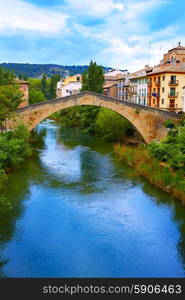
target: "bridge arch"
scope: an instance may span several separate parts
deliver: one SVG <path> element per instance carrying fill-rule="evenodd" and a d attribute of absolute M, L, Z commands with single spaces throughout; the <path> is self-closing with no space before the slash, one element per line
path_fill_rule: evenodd
<path fill-rule="evenodd" d="M 173 119 L 177 121 L 180 117 L 174 112 L 161 111 L 161 110 L 132 103 L 103 95 L 98 94 L 90 92 L 83 92 L 81 93 L 61 98 L 57 98 L 18 109 L 17 112 L 16 117 L 12 123 L 11 127 L 21 119 L 27 126 L 30 131 L 37 126 L 40 122 L 48 117 L 52 114 L 61 110 L 75 106 L 84 105 L 93 105 L 107 108 L 116 112 L 121 115 L 125 118 L 134 126 L 141 136 L 146 143 L 148 143 L 154 140 L 160 140 L 167 136 L 168 129 L 163 126 L 164 121 L 168 119 Z"/>

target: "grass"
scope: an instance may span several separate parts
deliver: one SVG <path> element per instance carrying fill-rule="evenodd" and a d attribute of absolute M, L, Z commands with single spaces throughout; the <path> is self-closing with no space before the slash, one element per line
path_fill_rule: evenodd
<path fill-rule="evenodd" d="M 185 203 L 185 178 L 181 171 L 175 171 L 166 164 L 161 162 L 155 158 L 151 156 L 150 152 L 145 145 L 141 145 L 138 147 L 133 147 L 118 143 L 114 145 L 114 149 L 120 160 L 126 162 L 130 166 L 135 168 L 138 174 L 143 176 L 148 179 L 148 181 L 156 186 L 169 193 L 175 197 L 181 200 L 184 205 Z"/>

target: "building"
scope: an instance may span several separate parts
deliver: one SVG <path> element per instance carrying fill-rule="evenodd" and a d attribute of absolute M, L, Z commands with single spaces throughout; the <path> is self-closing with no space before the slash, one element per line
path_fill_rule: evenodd
<path fill-rule="evenodd" d="M 154 67 L 153 71 L 147 74 L 148 80 L 148 105 L 154 107 L 167 110 L 173 110 L 178 112 L 182 110 L 183 106 L 183 88 L 185 85 L 185 47 L 181 46 L 179 42 L 178 46 L 168 51 L 168 53 L 164 54 L 163 59 L 158 66 Z"/>
<path fill-rule="evenodd" d="M 60 90 L 61 96 L 58 97 L 64 97 L 76 94 L 80 92 L 82 86 L 81 82 L 71 82 L 61 88 Z"/>
<path fill-rule="evenodd" d="M 125 75 L 129 73 L 126 71 L 122 71 L 114 69 L 112 70 L 111 70 L 107 73 L 104 74 L 104 94 L 107 95 L 112 95 L 112 97 L 114 97 L 118 98 L 118 87 L 119 79 L 125 76 Z"/>
<path fill-rule="evenodd" d="M 65 79 L 61 80 L 57 83 L 57 90 L 56 92 L 57 98 L 63 97 L 67 95 L 69 95 L 69 91 L 73 93 L 75 93 L 76 93 L 76 90 L 80 91 L 81 88 L 82 76 L 81 74 L 77 74 L 75 75 L 66 77 Z M 74 88 L 74 92 L 72 90 L 72 88 Z M 69 86 L 66 88 L 64 87 Z M 74 82 L 74 86 L 73 84 Z M 78 84 L 75 84 L 76 83 Z"/>
<path fill-rule="evenodd" d="M 146 65 L 145 68 L 135 72 L 129 78 L 130 84 L 130 88 L 131 92 L 132 92 L 130 97 L 133 97 L 129 100 L 132 102 L 143 105 L 147 105 L 148 91 L 148 81 L 147 74 L 153 70 L 153 68 Z"/>
<path fill-rule="evenodd" d="M 105 84 L 103 87 L 104 91 L 104 95 L 116 98 L 118 97 L 118 88 L 117 83 L 108 83 L 110 84 Z"/>
<path fill-rule="evenodd" d="M 143 105 L 147 105 L 147 93 L 148 89 L 147 78 L 147 73 L 152 71 L 152 68 L 147 65 L 142 69 L 130 74 L 128 74 L 118 80 L 118 98 L 122 100 L 132 102 Z"/>
<path fill-rule="evenodd" d="M 15 82 L 17 84 L 20 86 L 20 89 L 23 94 L 23 102 L 18 106 L 20 107 L 24 107 L 30 104 L 29 103 L 28 101 L 29 99 L 29 82 L 22 80 L 16 79 Z"/>

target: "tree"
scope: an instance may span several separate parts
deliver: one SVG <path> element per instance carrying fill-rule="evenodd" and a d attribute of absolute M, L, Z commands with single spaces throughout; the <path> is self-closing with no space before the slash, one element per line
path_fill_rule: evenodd
<path fill-rule="evenodd" d="M 1 67 L 0 68 L 0 86 L 12 84 L 15 78 L 15 76 L 11 71 L 4 69 Z"/>
<path fill-rule="evenodd" d="M 44 94 L 40 91 L 39 90 L 32 87 L 31 89 L 30 87 L 29 96 L 29 103 L 31 104 L 38 103 L 44 101 L 46 101 L 47 100 Z"/>
<path fill-rule="evenodd" d="M 100 112 L 97 118 L 95 125 L 95 130 L 97 134 L 103 138 L 103 140 L 110 142 L 124 141 L 125 138 L 132 135 L 134 130 L 133 129 L 129 122 L 121 116 L 115 112 L 111 110 L 105 108 L 101 108 Z"/>
<path fill-rule="evenodd" d="M 56 98 L 56 94 L 57 82 L 60 81 L 60 76 L 58 73 L 57 75 L 53 75 L 50 80 L 49 86 L 49 90 L 48 97 L 49 99 Z"/>
<path fill-rule="evenodd" d="M 82 76 L 82 87 L 81 91 L 89 91 L 98 93 L 103 94 L 103 86 L 104 82 L 103 69 L 102 67 L 96 64 L 96 62 L 91 61 L 87 71 L 84 71 L 83 75 Z"/>
<path fill-rule="evenodd" d="M 15 75 L 11 72 L 4 69 L 0 68 L 0 127 L 2 132 L 3 128 L 3 127 L 5 120 L 10 118 L 18 107 L 21 102 L 23 101 L 22 98 L 23 95 L 19 88 L 19 86 L 15 84 L 14 79 L 15 79 Z"/>
<path fill-rule="evenodd" d="M 25 80 L 26 81 L 28 79 L 27 74 L 26 76 L 23 72 L 18 74 L 18 79 L 21 80 Z"/>
<path fill-rule="evenodd" d="M 46 74 L 44 74 L 42 75 L 41 84 L 41 90 L 42 92 L 46 97 L 47 93 L 47 79 Z"/>

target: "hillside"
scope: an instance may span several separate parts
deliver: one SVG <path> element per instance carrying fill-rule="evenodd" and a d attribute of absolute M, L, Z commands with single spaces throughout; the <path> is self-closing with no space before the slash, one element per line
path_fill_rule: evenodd
<path fill-rule="evenodd" d="M 39 64 L 19 63 L 1 63 L 0 66 L 7 69 L 14 71 L 17 76 L 23 73 L 25 75 L 28 77 L 41 77 L 44 72 L 48 77 L 50 77 L 55 74 L 60 74 L 62 78 L 63 77 L 67 75 L 80 74 L 81 74 L 86 70 L 88 66 L 86 65 L 82 66 L 78 65 L 67 66 L 54 64 Z M 107 71 L 111 68 L 103 67 L 105 71 Z"/>

